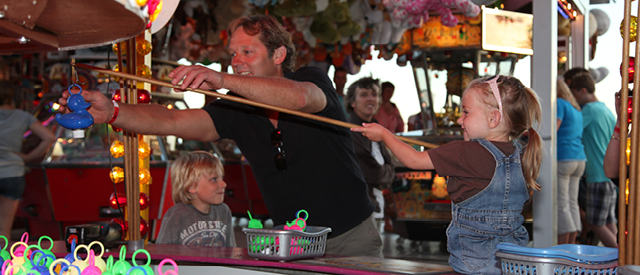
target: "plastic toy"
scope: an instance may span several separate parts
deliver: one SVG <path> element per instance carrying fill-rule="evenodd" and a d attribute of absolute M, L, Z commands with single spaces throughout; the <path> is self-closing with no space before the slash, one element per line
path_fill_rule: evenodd
<path fill-rule="evenodd" d="M 247 212 L 249 216 L 250 220 L 248 224 L 248 228 L 253 228 L 262 229 L 263 227 L 263 225 L 260 220 L 257 219 L 253 219 L 249 211 L 247 211 Z"/>
<path fill-rule="evenodd" d="M 139 249 L 133 253 L 132 258 L 132 262 L 134 266 L 126 273 L 134 275 L 135 274 L 140 275 L 144 272 L 145 275 L 154 275 L 153 271 L 150 266 L 151 260 L 150 254 L 149 254 L 147 250 L 143 249 Z M 147 260 L 146 264 L 142 266 L 138 266 L 136 259 L 136 255 L 139 253 L 143 253 L 147 255 Z M 142 269 L 143 272 L 133 272 L 134 269 Z"/>
<path fill-rule="evenodd" d="M 81 275 L 99 275 L 103 272 L 100 267 L 96 266 L 96 258 L 100 258 L 95 255 L 94 251 L 89 249 L 89 255 L 87 259 L 88 265 L 82 272 Z"/>
<path fill-rule="evenodd" d="M 49 270 L 50 274 L 57 275 L 63 275 L 61 274 L 70 275 L 80 275 L 81 273 L 80 269 L 76 266 L 72 265 L 68 260 L 61 258 L 54 261 L 49 268 Z M 59 265 L 60 265 L 60 270 L 58 274 L 54 269 Z"/>
<path fill-rule="evenodd" d="M 41 250 L 34 250 L 30 255 L 30 260 L 31 268 L 29 269 L 25 266 L 29 273 L 44 274 L 48 274 L 48 269 L 47 262 L 50 266 L 55 259 L 55 256 L 49 255 Z"/>
<path fill-rule="evenodd" d="M 66 260 L 70 263 L 74 261 L 74 252 L 76 249 L 76 245 L 77 239 L 73 239 L 71 242 L 71 253 L 67 254 L 64 258 Z"/>
<path fill-rule="evenodd" d="M 8 244 L 8 239 L 4 236 L 0 235 L 0 239 L 4 239 L 5 243 L 5 245 L 4 246 L 0 246 L 1 247 L 0 252 L 0 256 L 3 260 L 3 262 L 11 259 L 11 257 L 10 253 L 6 249 L 9 243 Z"/>
<path fill-rule="evenodd" d="M 178 275 L 178 266 L 174 260 L 167 258 L 163 260 L 158 264 L 158 274 L 161 275 Z M 170 263 L 173 267 L 173 269 L 169 269 L 165 272 L 162 272 L 162 266 L 166 263 Z"/>
<path fill-rule="evenodd" d="M 78 256 L 77 254 L 80 249 L 84 249 L 87 251 L 89 251 L 89 249 L 87 245 L 81 244 L 82 245 L 78 245 L 74 251 L 74 262 L 72 262 L 72 265 L 77 266 L 81 272 L 88 266 L 87 262 Z"/>
<path fill-rule="evenodd" d="M 50 237 L 46 236 L 41 236 L 38 241 L 38 249 L 45 253 L 47 255 L 51 255 L 49 256 L 53 257 L 53 260 L 49 261 L 47 265 L 47 269 L 50 265 L 56 258 L 54 254 L 51 250 L 53 249 L 54 243 L 52 239 Z M 50 242 L 50 246 L 48 249 L 44 249 L 42 246 L 42 242 L 43 240 L 47 240 Z"/>
<path fill-rule="evenodd" d="M 106 263 L 106 270 L 101 274 L 104 275 L 111 275 L 115 274 L 113 272 L 114 259 L 112 255 L 111 255 L 107 258 Z"/>
<path fill-rule="evenodd" d="M 15 242 L 11 247 L 10 251 L 11 253 L 12 259 L 10 260 L 13 265 L 18 265 L 20 266 L 24 264 L 25 260 L 23 256 L 24 254 L 25 249 L 27 246 L 27 244 L 23 242 Z"/>
<path fill-rule="evenodd" d="M 70 95 L 67 99 L 67 107 L 73 112 L 64 115 L 56 114 L 56 120 L 59 124 L 68 129 L 74 130 L 83 129 L 90 127 L 94 122 L 94 118 L 86 109 L 90 107 L 91 104 L 85 101 L 82 95 L 81 96 L 82 89 L 79 85 L 73 84 L 67 89 Z M 74 131 L 74 138 L 84 138 L 84 131 Z M 74 94 L 70 89 L 75 86 L 80 89 L 80 92 Z"/>
<path fill-rule="evenodd" d="M 112 273 L 114 275 L 124 275 L 130 268 L 131 270 L 131 264 L 127 261 L 126 260 L 126 246 L 122 245 L 120 251 L 119 256 L 119 260 L 118 260 L 113 264 Z"/>
<path fill-rule="evenodd" d="M 94 251 L 90 248 L 94 245 L 98 245 L 101 249 L 101 250 L 100 254 L 95 256 L 95 266 L 97 266 L 101 271 L 101 273 L 105 271 L 106 269 L 106 264 L 102 257 L 105 251 L 105 249 L 102 243 L 98 241 L 93 241 L 88 245 L 88 249 L 92 252 Z"/>
<path fill-rule="evenodd" d="M 285 230 L 298 230 L 304 232 L 306 228 L 306 221 L 308 218 L 308 212 L 305 210 L 300 210 L 296 213 L 297 219 L 291 222 L 287 222 L 285 226 L 284 227 Z M 300 213 L 305 213 L 305 217 L 304 219 L 300 217 Z"/>

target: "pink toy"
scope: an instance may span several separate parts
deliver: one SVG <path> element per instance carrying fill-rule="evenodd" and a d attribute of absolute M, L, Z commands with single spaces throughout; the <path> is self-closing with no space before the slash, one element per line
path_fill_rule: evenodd
<path fill-rule="evenodd" d="M 291 222 L 287 222 L 285 226 L 284 227 L 285 230 L 297 230 L 302 231 L 304 232 L 306 228 L 306 220 L 308 217 L 308 212 L 305 210 L 299 210 L 296 215 L 297 219 Z M 305 213 L 305 217 L 304 219 L 300 217 L 300 213 Z"/>
<path fill-rule="evenodd" d="M 167 258 L 163 260 L 158 264 L 158 274 L 161 275 L 178 275 L 178 266 L 174 260 Z M 163 274 L 162 270 L 162 266 L 166 263 L 170 263 L 173 267 L 173 269 L 169 269 L 165 272 Z"/>

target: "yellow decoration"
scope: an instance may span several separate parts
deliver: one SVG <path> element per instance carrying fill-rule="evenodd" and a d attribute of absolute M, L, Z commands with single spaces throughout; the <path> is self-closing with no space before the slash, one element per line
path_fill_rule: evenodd
<path fill-rule="evenodd" d="M 143 77 L 147 78 L 151 78 L 152 74 L 150 68 L 146 65 L 142 64 L 144 65 L 139 65 L 137 68 L 137 75 Z"/>
<path fill-rule="evenodd" d="M 120 42 L 119 43 L 115 43 L 112 45 L 112 49 L 113 51 L 116 55 L 118 54 Z M 126 55 L 127 52 L 126 47 L 123 47 L 122 55 Z"/>
<path fill-rule="evenodd" d="M 115 158 L 119 158 L 123 156 L 124 154 L 124 144 L 120 141 L 114 141 L 111 146 L 110 149 L 111 155 Z"/>
<path fill-rule="evenodd" d="M 141 7 L 145 6 L 147 4 L 148 0 L 136 0 L 136 4 Z"/>
<path fill-rule="evenodd" d="M 163 1 L 161 0 L 160 1 L 157 6 L 156 9 L 152 15 L 150 15 L 150 18 L 149 18 L 151 22 L 154 22 L 161 11 L 163 6 Z"/>
<path fill-rule="evenodd" d="M 150 149 L 149 145 L 145 142 L 141 140 L 139 140 L 138 149 L 138 155 L 140 159 L 142 159 L 147 158 L 150 154 Z"/>
<path fill-rule="evenodd" d="M 149 54 L 152 50 L 152 46 L 150 42 L 144 39 L 137 39 L 136 48 L 138 54 L 143 56 Z"/>
<path fill-rule="evenodd" d="M 637 31 L 637 24 L 638 18 L 635 16 L 631 16 L 630 21 L 630 34 L 629 39 L 630 37 L 630 42 L 634 42 L 636 41 Z M 621 36 L 624 36 L 624 22 L 621 22 L 620 26 L 620 30 Z"/>
<path fill-rule="evenodd" d="M 436 176 L 433 180 L 432 190 L 432 194 L 437 198 L 444 198 L 448 195 L 446 183 L 446 179 L 443 177 Z"/>
<path fill-rule="evenodd" d="M 144 168 L 140 168 L 139 177 L 141 186 L 142 185 L 148 185 L 150 181 L 151 177 L 149 170 Z"/>
<path fill-rule="evenodd" d="M 626 161 L 627 165 L 630 165 L 630 156 L 631 148 L 630 150 L 631 144 L 631 139 L 629 138 L 627 139 L 626 154 Z"/>
<path fill-rule="evenodd" d="M 113 183 L 118 184 L 116 183 L 120 183 L 124 181 L 124 172 L 123 168 L 116 166 L 114 166 L 111 171 L 110 173 L 110 177 Z"/>

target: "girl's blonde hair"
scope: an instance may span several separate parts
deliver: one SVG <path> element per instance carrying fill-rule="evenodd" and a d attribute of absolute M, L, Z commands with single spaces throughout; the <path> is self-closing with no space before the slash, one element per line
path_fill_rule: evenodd
<path fill-rule="evenodd" d="M 581 109 L 575 98 L 571 92 L 567 84 L 562 80 L 558 79 L 557 82 L 557 98 L 561 98 L 567 101 L 575 108 L 580 111 Z"/>
<path fill-rule="evenodd" d="M 172 196 L 174 203 L 178 203 L 191 204 L 192 197 L 189 189 L 196 186 L 201 177 L 208 177 L 213 171 L 220 177 L 224 177 L 224 169 L 220 160 L 211 153 L 203 151 L 195 151 L 182 156 L 175 160 L 171 166 Z"/>
<path fill-rule="evenodd" d="M 532 89 L 525 87 L 516 77 L 499 76 L 497 80 L 498 90 L 499 90 L 503 108 L 503 118 L 509 127 L 510 130 L 509 135 L 510 140 L 519 139 L 525 142 L 525 149 L 522 159 L 522 169 L 527 186 L 532 189 L 540 190 L 540 186 L 534 181 L 538 176 L 540 167 L 542 160 L 542 140 L 538 134 L 533 128 L 534 123 L 539 127 L 542 116 L 540 104 L 536 93 Z M 489 84 L 484 82 L 491 77 L 486 77 L 473 80 L 469 85 L 467 89 L 476 89 L 481 91 L 485 103 L 498 109 L 499 108 L 497 100 L 493 93 Z"/>

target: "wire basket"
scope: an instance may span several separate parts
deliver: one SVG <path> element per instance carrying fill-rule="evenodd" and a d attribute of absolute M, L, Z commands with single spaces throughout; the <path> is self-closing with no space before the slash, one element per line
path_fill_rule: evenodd
<path fill-rule="evenodd" d="M 618 261 L 616 260 L 591 264 L 572 261 L 563 258 L 545 257 L 539 257 L 526 255 L 522 255 L 497 251 L 496 255 L 501 261 L 501 267 L 503 275 L 615 275 L 617 272 Z"/>
<path fill-rule="evenodd" d="M 242 228 L 247 237 L 247 245 L 248 255 L 255 258 L 267 260 L 271 260 L 286 261 L 305 258 L 313 258 L 322 256 L 325 252 L 327 235 L 332 230 L 326 227 L 310 226 L 306 226 L 305 232 L 294 230 L 284 230 L 284 224 L 270 229 L 262 229 Z"/>

